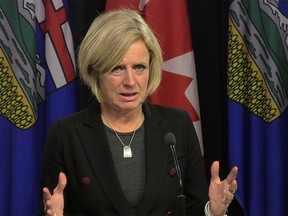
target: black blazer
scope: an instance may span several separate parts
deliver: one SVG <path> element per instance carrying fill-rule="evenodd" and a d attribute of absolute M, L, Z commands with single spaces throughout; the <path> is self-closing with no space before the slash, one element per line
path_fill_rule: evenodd
<path fill-rule="evenodd" d="M 177 141 L 176 148 L 182 175 L 184 190 L 186 197 L 187 215 L 204 215 L 204 207 L 208 199 L 208 186 L 204 175 L 200 150 L 196 133 L 188 113 L 182 110 L 144 103 L 143 108 L 145 119 L 144 125 L 145 129 L 145 145 L 146 171 L 145 190 L 142 199 L 134 213 L 122 191 L 119 183 L 106 136 L 105 129 L 100 114 L 100 106 L 96 101 L 86 109 L 61 120 L 54 122 L 49 131 L 44 149 L 41 182 L 42 187 L 47 186 L 52 192 L 57 184 L 59 171 L 66 173 L 68 181 L 65 191 L 65 214 L 76 215 L 176 215 L 176 198 L 179 193 L 179 181 L 177 175 L 171 176 L 169 172 L 174 166 L 173 157 L 170 149 L 165 142 L 164 137 L 167 132 L 173 132 Z M 44 210 L 42 204 L 39 212 Z"/>

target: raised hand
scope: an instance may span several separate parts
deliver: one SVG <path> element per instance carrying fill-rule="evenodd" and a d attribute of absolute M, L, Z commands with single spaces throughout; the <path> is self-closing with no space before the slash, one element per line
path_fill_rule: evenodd
<path fill-rule="evenodd" d="M 219 176 L 219 168 L 220 166 L 218 161 L 214 161 L 211 167 L 211 177 L 209 189 L 210 207 L 210 212 L 215 216 L 221 215 L 222 216 L 224 215 L 228 207 L 232 201 L 234 197 L 234 194 L 237 189 L 237 184 L 236 177 L 238 172 L 238 168 L 237 167 L 233 167 L 226 179 L 225 178 L 222 182 Z"/>
<path fill-rule="evenodd" d="M 44 187 L 43 190 L 43 195 L 44 211 L 46 215 L 47 216 L 60 216 L 64 215 L 64 197 L 63 192 L 65 188 L 67 183 L 67 179 L 64 173 L 60 172 L 59 175 L 58 180 L 58 184 L 53 191 L 53 193 L 52 195 L 47 187 Z"/>

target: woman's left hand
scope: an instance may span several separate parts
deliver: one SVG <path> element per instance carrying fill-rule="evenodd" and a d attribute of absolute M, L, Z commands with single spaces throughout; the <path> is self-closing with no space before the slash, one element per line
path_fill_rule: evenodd
<path fill-rule="evenodd" d="M 223 216 L 234 197 L 234 194 L 237 189 L 237 184 L 236 177 L 238 172 L 238 168 L 237 167 L 233 167 L 226 179 L 225 178 L 222 182 L 219 176 L 219 168 L 220 166 L 218 161 L 214 161 L 211 167 L 211 179 L 209 189 L 210 207 L 210 211 L 213 215 L 214 216 Z"/>

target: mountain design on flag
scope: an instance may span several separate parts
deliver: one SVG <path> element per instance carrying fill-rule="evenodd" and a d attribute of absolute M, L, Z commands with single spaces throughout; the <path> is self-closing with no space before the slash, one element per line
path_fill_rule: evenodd
<path fill-rule="evenodd" d="M 2 3 L 0 10 L 1 18 L 0 22 L 3 28 L 0 28 L 0 105 L 0 114 L 7 118 L 12 123 L 17 127 L 21 129 L 28 129 L 36 122 L 37 110 L 37 104 L 42 102 L 45 96 L 44 83 L 43 79 L 45 75 L 41 69 L 36 71 L 35 68 L 36 56 L 34 50 L 29 49 L 30 46 L 26 46 L 25 42 L 30 41 L 35 41 L 35 33 L 32 26 L 30 24 L 23 16 L 21 17 L 21 12 L 12 14 L 3 10 L 5 3 Z M 16 28 L 13 29 L 9 24 L 15 22 L 20 23 L 20 19 L 22 23 L 27 21 L 27 29 L 21 29 L 20 25 Z M 17 37 L 21 31 L 21 38 Z M 7 4 L 6 10 L 10 4 Z"/>
<path fill-rule="evenodd" d="M 50 11 L 57 10 L 51 15 L 57 18 L 56 13 L 59 13 L 61 17 L 61 22 L 53 22 L 49 21 L 49 24 L 44 25 L 45 17 L 44 5 L 42 1 L 38 1 L 32 6 L 20 1 L 5 1 L 0 3 L 0 23 L 2 27 L 0 31 L 0 115 L 2 115 L 19 129 L 29 129 L 37 122 L 37 106 L 45 101 L 45 95 L 62 87 L 72 81 L 76 78 L 74 64 L 72 56 L 75 50 L 68 50 L 67 45 L 64 49 L 62 44 L 66 42 L 62 28 L 67 32 L 67 25 L 64 23 L 68 23 L 64 5 L 59 2 L 55 5 L 50 1 L 45 1 L 45 6 L 49 6 Z M 42 37 L 46 34 L 49 41 L 44 48 L 56 55 L 47 55 L 39 53 L 36 49 L 37 28 L 34 28 L 36 16 L 38 21 L 42 21 Z M 51 74 L 52 82 L 56 83 L 53 88 L 47 89 L 47 75 Z M 54 29 L 44 30 L 52 25 Z M 54 66 L 46 69 L 46 64 Z M 59 54 L 58 49 L 66 55 Z M 57 68 L 53 67 L 56 65 L 60 66 Z M 67 53 L 62 51 L 66 49 Z M 15 28 L 16 23 L 19 25 Z"/>
<path fill-rule="evenodd" d="M 278 118 L 288 107 L 288 82 L 287 84 L 288 72 L 287 66 L 288 60 L 288 36 L 287 25 L 288 21 L 287 17 L 288 13 L 284 14 L 278 4 L 273 4 L 267 1 L 259 0 L 252 3 L 260 5 L 254 7 L 259 9 L 254 12 L 253 21 L 252 23 L 249 11 L 245 6 L 245 2 L 240 0 L 236 0 L 231 4 L 236 4 L 230 10 L 228 40 L 228 94 L 229 98 L 242 105 L 255 115 L 267 122 L 271 122 Z M 269 31 L 273 36 L 273 42 L 264 33 Z M 248 22 L 255 25 L 249 25 L 249 30 L 247 24 Z M 287 62 L 284 66 L 282 62 Z M 287 9 L 288 3 L 286 2 Z"/>

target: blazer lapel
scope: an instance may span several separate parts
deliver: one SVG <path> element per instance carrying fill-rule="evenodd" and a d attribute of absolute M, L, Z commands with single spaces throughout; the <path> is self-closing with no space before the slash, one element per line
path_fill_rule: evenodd
<path fill-rule="evenodd" d="M 121 189 L 113 162 L 112 156 L 109 147 L 107 139 L 105 129 L 104 129 L 100 114 L 100 107 L 96 105 L 92 105 L 88 110 L 84 124 L 78 125 L 77 130 L 81 138 L 84 149 L 90 162 L 95 175 L 97 179 L 101 185 L 106 195 L 110 200 L 113 205 L 118 212 L 123 215 L 133 215 L 133 212 L 130 206 Z"/>
<path fill-rule="evenodd" d="M 167 161 L 169 150 L 168 146 L 165 143 L 164 137 L 167 129 L 167 125 L 165 126 L 160 123 L 163 118 L 158 112 L 156 116 L 155 114 L 156 111 L 151 109 L 148 104 L 144 104 L 145 120 L 145 143 L 146 165 L 146 184 L 144 193 L 143 197 L 136 210 L 136 214 L 143 215 L 148 215 L 150 210 L 153 206 L 159 193 L 158 192 L 161 188 L 163 181 L 164 177 L 167 173 L 166 172 Z"/>

